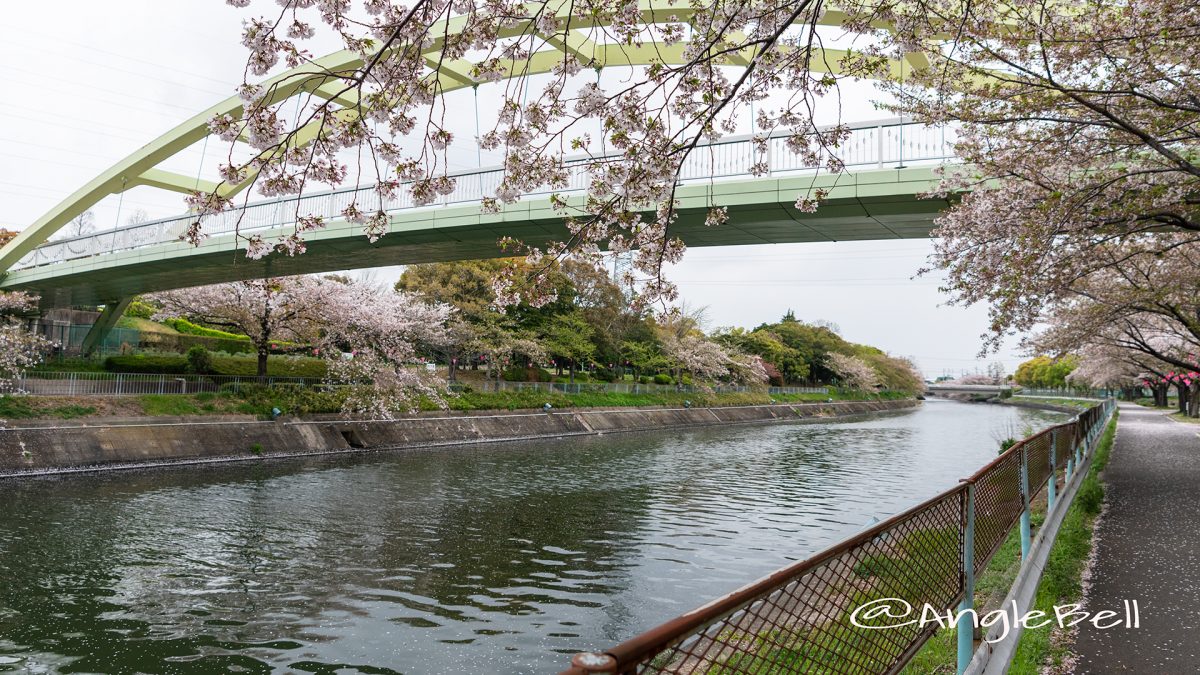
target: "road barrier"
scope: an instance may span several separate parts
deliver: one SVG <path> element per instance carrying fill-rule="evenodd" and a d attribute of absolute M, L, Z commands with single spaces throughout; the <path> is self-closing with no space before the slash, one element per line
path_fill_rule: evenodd
<path fill-rule="evenodd" d="M 668 673 L 776 674 L 791 673 L 853 674 L 889 674 L 899 672 L 938 628 L 938 622 L 918 623 L 923 608 L 932 608 L 944 617 L 955 608 L 960 617 L 958 673 L 965 671 L 974 653 L 974 627 L 964 610 L 973 609 L 974 581 L 1017 523 L 1021 523 L 1023 563 L 1030 556 L 1030 502 L 1045 488 L 1052 505 L 1057 488 L 1086 465 L 1116 405 L 1111 398 L 1087 410 L 1068 423 L 1054 426 L 1019 442 L 959 485 L 829 548 L 607 650 L 576 654 L 562 675 Z M 913 613 L 898 617 L 907 606 Z"/>

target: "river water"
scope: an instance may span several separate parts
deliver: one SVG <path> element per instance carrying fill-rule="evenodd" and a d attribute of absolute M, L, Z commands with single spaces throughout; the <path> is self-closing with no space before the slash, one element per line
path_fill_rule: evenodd
<path fill-rule="evenodd" d="M 1066 418 L 1063 414 L 931 400 L 917 410 L 823 423 L 731 427 L 452 449 L 0 481 L 0 671 L 63 673 L 555 673 L 580 649 L 612 644 L 850 535 L 873 517 L 883 518 L 951 486 L 995 456 L 999 438 L 1030 432 Z"/>

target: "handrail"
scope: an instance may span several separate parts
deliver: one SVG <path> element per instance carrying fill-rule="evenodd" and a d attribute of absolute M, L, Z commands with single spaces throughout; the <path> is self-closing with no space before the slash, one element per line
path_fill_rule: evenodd
<path fill-rule="evenodd" d="M 362 211 L 382 210 L 389 212 L 479 202 L 489 190 L 485 183 L 499 184 L 505 170 L 500 166 L 448 172 L 456 182 L 455 191 L 430 204 L 416 204 L 401 189 L 395 198 L 381 198 L 373 186 L 351 187 L 254 202 L 223 213 L 204 217 L 202 225 L 206 234 L 261 231 L 295 223 L 294 213 L 319 215 L 331 219 L 339 218 L 345 206 L 363 201 Z M 843 125 L 850 129 L 850 137 L 842 144 L 842 160 L 848 167 L 953 160 L 949 150 L 954 130 L 944 127 L 931 127 L 897 118 Z M 783 144 L 790 134 L 779 132 L 765 135 L 768 144 L 765 152 L 758 151 L 751 135 L 728 136 L 702 145 L 684 162 L 680 182 L 752 177 L 751 168 L 758 163 L 767 164 L 767 174 L 815 172 L 819 167 L 806 165 Z M 184 214 L 43 243 L 12 266 L 14 271 L 179 241 L 186 228 L 194 222 L 195 215 Z M 585 173 L 573 170 L 567 189 L 538 189 L 525 196 L 586 191 L 588 183 Z M 581 166 L 587 162 L 619 158 L 618 154 L 563 159 L 566 165 Z M 260 222 L 244 222 L 247 217 Z"/>
<path fill-rule="evenodd" d="M 958 606 L 959 630 L 969 636 L 969 626 L 962 623 L 973 607 L 974 577 L 982 571 L 1018 520 L 1022 525 L 1022 557 L 1029 555 L 1030 501 L 1045 488 L 1052 506 L 1061 471 L 1064 485 L 1093 452 L 1116 406 L 1111 398 L 1077 415 L 1071 422 L 1050 427 L 1017 443 L 968 479 L 821 552 L 786 567 L 604 651 L 577 653 L 561 675 L 667 673 L 739 672 L 892 674 L 901 671 L 938 626 L 892 624 L 893 630 L 873 629 L 853 621 L 859 610 L 872 602 L 902 600 L 919 613 L 926 604 L 944 612 Z M 975 649 L 969 639 L 959 642 L 959 673 L 966 667 Z"/>

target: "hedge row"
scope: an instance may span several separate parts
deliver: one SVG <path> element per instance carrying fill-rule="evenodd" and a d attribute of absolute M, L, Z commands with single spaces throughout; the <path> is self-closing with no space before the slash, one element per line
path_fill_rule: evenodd
<path fill-rule="evenodd" d="M 187 357 L 180 355 L 153 355 L 140 354 L 110 356 L 104 360 L 104 369 L 110 372 L 166 374 L 184 374 L 189 372 Z M 296 377 L 319 378 L 326 376 L 326 367 L 323 360 L 311 358 L 287 357 L 273 357 L 268 360 L 268 375 L 278 377 Z M 235 376 L 255 376 L 257 372 L 257 358 L 251 357 L 213 355 L 212 360 L 213 372 L 209 374 Z"/>

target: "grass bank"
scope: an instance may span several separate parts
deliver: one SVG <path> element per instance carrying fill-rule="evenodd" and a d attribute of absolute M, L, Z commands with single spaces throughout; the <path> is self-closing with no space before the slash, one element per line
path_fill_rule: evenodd
<path fill-rule="evenodd" d="M 1085 410 L 1097 405 L 1097 401 L 1092 399 L 1052 398 L 1015 396 L 1008 400 L 1014 403 L 1031 403 L 1045 405 L 1054 405 L 1074 408 Z"/>
<path fill-rule="evenodd" d="M 1095 520 L 1103 505 L 1104 487 L 1100 475 L 1108 461 L 1116 431 L 1117 418 L 1115 413 L 1101 439 L 1090 469 L 1066 515 L 1050 553 L 1037 592 L 1033 608 L 1053 615 L 1053 606 L 1079 602 L 1082 596 L 1081 575 L 1091 551 Z M 1071 643 L 1065 636 L 1047 629 L 1025 630 L 1009 672 L 1018 675 L 1035 675 L 1048 666 L 1051 672 L 1057 672 L 1070 652 Z"/>
<path fill-rule="evenodd" d="M 0 419 L 67 419 L 85 417 L 136 416 L 185 416 L 238 414 L 265 417 L 275 408 L 288 415 L 339 413 L 342 408 L 344 392 L 336 389 L 307 388 L 291 385 L 266 386 L 247 384 L 216 392 L 118 397 L 72 397 L 0 396 Z M 448 396 L 446 402 L 449 409 L 459 411 L 540 409 L 548 402 L 555 408 L 669 406 L 728 406 L 827 401 L 899 400 L 907 397 L 897 394 L 804 394 L 770 395 L 763 393 L 588 393 L 570 394 L 514 391 L 492 392 L 469 391 Z M 420 399 L 417 406 L 419 410 L 432 411 L 441 409 L 439 405 L 429 399 Z"/>
<path fill-rule="evenodd" d="M 1099 475 L 1108 460 L 1116 428 L 1115 415 L 1102 437 L 1091 467 L 1067 513 L 1053 545 L 1040 582 L 1032 609 L 1053 613 L 1053 606 L 1078 602 L 1082 596 L 1081 573 L 1090 554 L 1094 522 L 1103 504 L 1104 490 Z M 999 608 L 1015 580 L 1021 565 L 1019 528 L 1015 526 L 976 582 L 975 606 L 984 612 Z M 1009 672 L 1013 675 L 1038 675 L 1048 667 L 1050 672 L 1057 672 L 1070 652 L 1070 641 L 1063 635 L 1044 628 L 1024 631 Z M 938 630 L 903 671 L 902 675 L 935 675 L 956 673 L 957 637 L 955 629 Z M 1034 537 L 1044 521 L 1046 513 L 1045 492 L 1031 506 Z"/>

